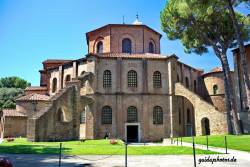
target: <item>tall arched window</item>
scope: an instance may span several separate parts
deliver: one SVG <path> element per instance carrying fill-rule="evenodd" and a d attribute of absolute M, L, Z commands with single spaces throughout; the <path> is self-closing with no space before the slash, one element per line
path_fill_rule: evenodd
<path fill-rule="evenodd" d="M 128 78 L 127 76 L 128 82 L 128 87 L 137 87 L 137 75 L 136 71 L 132 70 L 131 69 L 128 73 Z"/>
<path fill-rule="evenodd" d="M 80 113 L 80 123 L 82 124 L 86 123 L 86 113 L 87 112 L 83 111 Z"/>
<path fill-rule="evenodd" d="M 185 77 L 185 83 L 187 88 L 189 88 L 189 81 L 188 77 Z"/>
<path fill-rule="evenodd" d="M 161 107 L 159 106 L 155 106 L 153 109 L 153 124 L 163 124 L 163 111 Z"/>
<path fill-rule="evenodd" d="M 210 135 L 210 126 L 209 119 L 205 117 L 205 119 L 204 117 L 201 121 L 202 129 L 202 135 Z"/>
<path fill-rule="evenodd" d="M 57 111 L 57 118 L 58 122 L 63 122 L 67 123 L 72 121 L 72 115 L 70 111 L 68 109 L 64 107 L 60 107 Z"/>
<path fill-rule="evenodd" d="M 155 51 L 154 44 L 151 42 L 149 42 L 149 53 L 155 53 Z"/>
<path fill-rule="evenodd" d="M 102 109 L 101 120 L 102 118 L 102 124 L 112 124 L 112 108 L 109 106 L 104 106 Z"/>
<path fill-rule="evenodd" d="M 131 107 L 128 107 L 127 114 L 127 122 L 138 122 L 138 117 L 137 108 L 133 106 L 129 106 Z"/>
<path fill-rule="evenodd" d="M 218 92 L 218 85 L 213 85 L 213 93 L 215 96 Z"/>
<path fill-rule="evenodd" d="M 105 70 L 103 74 L 103 86 L 104 88 L 111 87 L 112 83 L 112 78 L 111 71 L 107 70 Z"/>
<path fill-rule="evenodd" d="M 57 89 L 57 79 L 55 78 L 53 78 L 52 83 L 52 93 L 55 93 Z"/>
<path fill-rule="evenodd" d="M 65 79 L 65 82 L 67 82 L 71 80 L 71 76 L 69 75 L 67 75 Z"/>
<path fill-rule="evenodd" d="M 153 75 L 153 87 L 156 88 L 161 88 L 162 87 L 161 74 L 159 71 L 155 71 Z"/>
<path fill-rule="evenodd" d="M 187 109 L 187 123 L 191 123 L 191 113 L 190 109 Z"/>
<path fill-rule="evenodd" d="M 122 53 L 132 53 L 132 43 L 130 39 L 128 38 L 126 38 L 122 40 Z"/>
<path fill-rule="evenodd" d="M 100 40 L 97 44 L 97 49 L 96 47 L 97 53 L 103 53 L 103 42 L 101 41 Z"/>
<path fill-rule="evenodd" d="M 61 108 L 59 108 L 57 112 L 57 121 L 59 122 L 63 122 L 64 118 L 63 120 L 63 112 Z"/>
<path fill-rule="evenodd" d="M 194 81 L 194 91 L 196 94 L 197 90 L 197 84 L 195 79 Z"/>

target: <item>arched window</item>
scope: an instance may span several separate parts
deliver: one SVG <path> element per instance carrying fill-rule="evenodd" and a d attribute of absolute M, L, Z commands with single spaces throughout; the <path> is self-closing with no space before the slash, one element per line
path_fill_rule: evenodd
<path fill-rule="evenodd" d="M 82 124 L 86 123 L 86 113 L 87 112 L 83 111 L 80 113 L 80 123 Z"/>
<path fill-rule="evenodd" d="M 204 117 L 201 121 L 202 129 L 202 135 L 210 135 L 210 126 L 209 119 L 205 117 L 205 119 Z"/>
<path fill-rule="evenodd" d="M 161 88 L 162 86 L 161 77 L 161 73 L 159 71 L 155 71 L 153 75 L 153 87 L 156 88 Z"/>
<path fill-rule="evenodd" d="M 185 83 L 187 88 L 189 88 L 189 81 L 188 77 L 185 77 Z"/>
<path fill-rule="evenodd" d="M 127 114 L 127 122 L 137 122 L 138 121 L 137 108 L 133 106 L 129 106 L 131 107 L 128 107 Z"/>
<path fill-rule="evenodd" d="M 61 108 L 59 108 L 57 114 L 57 121 L 59 122 L 63 122 L 64 118 L 63 120 L 63 112 Z"/>
<path fill-rule="evenodd" d="M 112 83 L 112 78 L 111 71 L 107 70 L 105 70 L 103 74 L 103 86 L 104 88 L 111 87 Z"/>
<path fill-rule="evenodd" d="M 196 80 L 194 80 L 194 90 L 195 94 L 197 91 L 197 87 Z"/>
<path fill-rule="evenodd" d="M 128 38 L 126 38 L 122 40 L 122 53 L 132 53 L 132 43 L 130 39 Z"/>
<path fill-rule="evenodd" d="M 55 93 L 57 90 L 57 79 L 55 78 L 53 78 L 52 83 L 52 93 Z"/>
<path fill-rule="evenodd" d="M 103 42 L 101 41 L 100 40 L 97 44 L 97 49 L 96 47 L 97 53 L 103 53 Z"/>
<path fill-rule="evenodd" d="M 155 53 L 155 51 L 154 44 L 151 42 L 149 42 L 149 53 Z"/>
<path fill-rule="evenodd" d="M 132 70 L 128 72 L 128 87 L 137 87 L 137 75 L 136 71 Z"/>
<path fill-rule="evenodd" d="M 101 120 L 102 118 L 102 124 L 112 124 L 112 108 L 109 106 L 104 106 L 102 109 Z"/>
<path fill-rule="evenodd" d="M 218 92 L 218 85 L 213 85 L 213 93 L 215 96 Z"/>
<path fill-rule="evenodd" d="M 187 123 L 191 123 L 191 113 L 190 109 L 187 109 Z"/>
<path fill-rule="evenodd" d="M 67 75 L 65 79 L 65 82 L 67 82 L 71 80 L 71 76 L 69 75 Z"/>
<path fill-rule="evenodd" d="M 63 107 L 60 107 L 57 111 L 57 120 L 60 122 L 71 122 L 72 120 L 72 116 L 71 112 L 69 112 L 67 108 Z"/>
<path fill-rule="evenodd" d="M 153 109 L 153 124 L 163 124 L 163 111 L 161 107 L 159 106 L 155 106 Z"/>

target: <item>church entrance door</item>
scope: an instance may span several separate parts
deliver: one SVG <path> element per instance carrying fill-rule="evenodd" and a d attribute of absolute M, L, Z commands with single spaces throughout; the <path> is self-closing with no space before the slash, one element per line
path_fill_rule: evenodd
<path fill-rule="evenodd" d="M 138 142 L 139 135 L 138 134 L 139 130 L 138 129 L 138 125 L 127 125 L 126 129 L 127 128 L 126 132 L 127 130 L 127 142 Z"/>

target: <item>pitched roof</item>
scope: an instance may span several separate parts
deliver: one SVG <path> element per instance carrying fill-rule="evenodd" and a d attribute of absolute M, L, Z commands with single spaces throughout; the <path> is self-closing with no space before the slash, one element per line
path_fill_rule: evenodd
<path fill-rule="evenodd" d="M 31 87 L 27 87 L 25 90 L 30 91 L 33 90 L 31 91 L 38 90 L 47 90 L 47 87 L 33 86 L 29 86 Z"/>
<path fill-rule="evenodd" d="M 90 55 L 96 56 L 100 58 L 121 58 L 138 59 L 143 59 L 141 58 L 150 59 L 166 59 L 173 56 L 174 55 L 170 56 L 167 56 L 158 54 L 146 53 L 136 54 L 138 53 L 133 54 L 125 53 L 100 53 L 98 54 L 92 54 Z"/>
<path fill-rule="evenodd" d="M 19 117 L 27 117 L 27 115 L 25 113 L 18 111 L 15 109 L 3 109 L 3 116 Z"/>
<path fill-rule="evenodd" d="M 222 67 L 217 67 L 213 68 L 210 72 L 222 72 L 223 71 Z"/>
<path fill-rule="evenodd" d="M 223 73 L 223 68 L 221 67 L 216 67 L 214 68 L 208 72 L 203 74 L 203 77 L 211 74 Z M 234 71 L 231 71 L 229 72 L 234 73 Z"/>
<path fill-rule="evenodd" d="M 15 100 L 18 101 L 48 101 L 50 98 L 50 96 L 40 94 L 34 93 L 32 93 L 21 97 Z"/>
<path fill-rule="evenodd" d="M 93 32 L 103 29 L 103 28 L 119 26 L 128 27 L 143 27 L 148 29 L 159 35 L 161 37 L 163 36 L 158 32 L 148 26 L 143 24 L 138 24 L 140 25 L 136 24 L 108 24 L 106 25 L 105 25 L 96 29 L 93 30 L 86 33 L 87 39 L 88 37 L 88 35 Z"/>
<path fill-rule="evenodd" d="M 58 59 L 48 59 L 42 62 L 43 63 L 64 63 L 72 61 L 72 60 Z"/>

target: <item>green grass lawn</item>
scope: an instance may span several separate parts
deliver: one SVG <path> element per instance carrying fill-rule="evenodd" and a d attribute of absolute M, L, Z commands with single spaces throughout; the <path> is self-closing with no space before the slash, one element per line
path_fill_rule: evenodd
<path fill-rule="evenodd" d="M 120 141 L 115 145 L 110 144 L 108 140 L 86 140 L 85 142 L 75 141 L 62 142 L 63 147 L 62 152 L 63 154 L 74 155 L 123 155 L 125 151 L 124 142 Z M 7 153 L 28 154 L 59 154 L 59 142 L 29 142 L 25 140 L 27 139 L 22 138 L 18 138 L 13 142 L 9 142 L 5 141 L 4 143 L 0 144 L 0 153 Z M 192 154 L 192 147 L 170 146 L 128 146 L 128 155 L 163 155 L 176 154 L 174 155 L 183 154 Z M 197 149 L 196 152 L 198 154 L 215 154 L 215 152 L 204 150 Z"/>
<path fill-rule="evenodd" d="M 250 135 L 242 135 L 238 136 L 234 135 L 228 135 L 227 134 L 228 148 L 238 150 L 250 152 Z M 221 147 L 225 147 L 225 142 L 224 138 L 225 136 L 220 135 L 217 135 L 213 136 L 208 136 L 208 142 L 210 146 Z M 199 137 L 195 137 L 195 143 L 200 144 L 206 145 L 206 136 L 197 136 Z M 188 142 L 192 142 L 192 137 L 185 137 L 184 136 L 183 141 Z"/>

